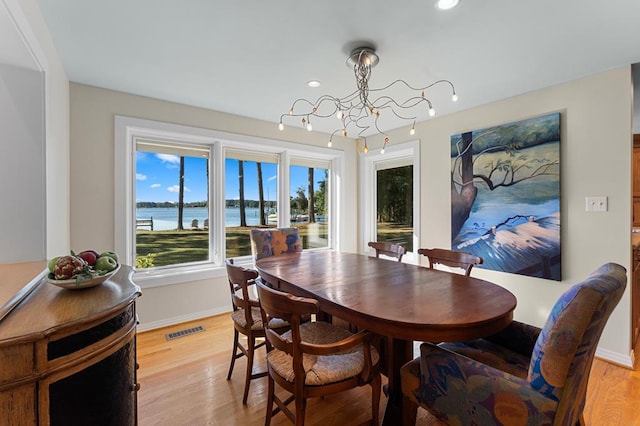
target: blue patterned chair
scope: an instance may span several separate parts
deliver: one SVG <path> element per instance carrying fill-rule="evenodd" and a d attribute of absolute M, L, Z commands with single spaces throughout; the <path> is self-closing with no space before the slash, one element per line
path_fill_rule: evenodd
<path fill-rule="evenodd" d="M 609 262 L 601 266 L 582 282 L 573 286 L 559 298 L 542 329 L 515 321 L 503 331 L 484 339 L 461 343 L 422 344 L 420 357 L 406 364 L 401 371 L 403 398 L 403 424 L 414 424 L 418 405 L 448 424 L 463 425 L 568 425 L 584 424 L 583 412 L 589 375 L 595 351 L 603 329 L 611 313 L 623 295 L 627 279 L 625 267 Z"/>
<path fill-rule="evenodd" d="M 252 254 L 254 261 L 267 257 L 287 253 L 302 252 L 302 242 L 299 237 L 298 228 L 293 227 L 291 228 L 269 228 L 265 229 L 257 228 L 251 229 L 250 237 L 251 243 Z"/>

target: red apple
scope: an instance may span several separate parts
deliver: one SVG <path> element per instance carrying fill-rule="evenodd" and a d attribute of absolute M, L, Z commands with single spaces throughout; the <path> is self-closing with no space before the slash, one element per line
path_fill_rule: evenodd
<path fill-rule="evenodd" d="M 97 259 L 99 255 L 98 253 L 92 250 L 86 250 L 77 254 L 76 256 L 82 259 L 90 266 L 94 266 L 96 263 Z"/>
<path fill-rule="evenodd" d="M 76 274 L 82 272 L 85 267 L 85 263 L 83 259 L 73 256 L 60 256 L 57 261 L 53 272 L 55 279 L 60 280 L 64 280 L 72 278 Z"/>

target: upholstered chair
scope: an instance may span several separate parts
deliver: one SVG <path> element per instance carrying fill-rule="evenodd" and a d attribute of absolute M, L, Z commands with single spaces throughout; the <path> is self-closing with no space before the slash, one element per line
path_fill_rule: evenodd
<path fill-rule="evenodd" d="M 406 252 L 406 249 L 402 246 L 398 244 L 390 242 L 368 242 L 368 246 L 374 248 L 376 254 L 376 258 L 378 258 L 382 255 L 383 256 L 390 257 L 395 259 L 399 262 L 401 261 L 403 256 Z"/>
<path fill-rule="evenodd" d="M 258 275 L 257 271 L 234 265 L 232 260 L 226 260 L 226 266 L 233 308 L 231 316 L 234 324 L 234 345 L 227 380 L 230 380 L 234 369 L 235 361 L 243 356 L 247 358 L 247 363 L 243 396 L 243 404 L 246 404 L 251 380 L 257 378 L 266 376 L 266 371 L 253 373 L 253 362 L 256 350 L 265 345 L 265 340 L 258 343 L 257 339 L 265 337 L 261 314 L 258 301 L 250 296 L 250 288 L 254 286 Z M 275 321 L 272 327 L 284 331 L 289 325 L 281 321 Z M 239 338 L 240 333 L 246 337 L 246 346 L 242 344 Z"/>
<path fill-rule="evenodd" d="M 428 257 L 429 266 L 432 270 L 436 265 L 441 264 L 451 268 L 459 268 L 463 270 L 465 275 L 470 276 L 473 265 L 478 265 L 483 263 L 483 258 L 466 252 L 447 249 L 437 248 L 430 249 L 428 248 L 422 248 L 418 250 L 418 254 Z"/>
<path fill-rule="evenodd" d="M 265 426 L 270 425 L 272 416 L 281 411 L 296 425 L 304 425 L 307 399 L 333 394 L 364 385 L 370 385 L 372 389 L 372 424 L 377 425 L 379 421 L 378 417 L 381 386 L 378 351 L 370 344 L 373 334 L 364 330 L 355 335 L 343 328 L 321 321 L 305 321 L 310 315 L 318 313 L 319 305 L 315 299 L 296 297 L 290 294 L 271 289 L 260 281 L 257 285 L 263 318 L 262 323 L 266 324 L 268 380 L 267 408 Z M 291 326 L 290 330 L 282 334 L 270 326 L 276 318 L 288 322 Z M 276 383 L 288 393 L 286 398 L 276 395 L 275 390 Z M 293 402 L 295 408 L 287 407 Z"/>
<path fill-rule="evenodd" d="M 266 257 L 279 255 L 287 253 L 302 252 L 302 242 L 299 237 L 299 230 L 295 227 L 290 228 L 255 228 L 251 229 L 250 235 L 252 254 L 255 261 Z"/>
<path fill-rule="evenodd" d="M 611 313 L 623 295 L 627 279 L 625 268 L 617 264 L 607 263 L 598 268 L 583 281 L 573 286 L 558 299 L 542 329 L 515 321 L 503 331 L 484 339 L 461 343 L 421 344 L 421 356 L 403 366 L 401 373 L 403 398 L 403 416 L 405 425 L 414 425 L 418 405 L 448 424 L 465 425 L 567 425 L 584 424 L 583 412 L 589 375 L 596 348 L 603 329 Z"/>

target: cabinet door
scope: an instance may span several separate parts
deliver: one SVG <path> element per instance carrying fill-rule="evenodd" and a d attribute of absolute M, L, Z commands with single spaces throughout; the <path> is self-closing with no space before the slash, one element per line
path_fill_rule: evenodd
<path fill-rule="evenodd" d="M 51 426 L 73 426 L 78 425 L 107 426 L 124 426 L 136 424 L 135 350 L 135 339 L 132 339 L 119 350 L 101 361 L 83 370 L 50 384 L 49 389 L 49 417 Z"/>

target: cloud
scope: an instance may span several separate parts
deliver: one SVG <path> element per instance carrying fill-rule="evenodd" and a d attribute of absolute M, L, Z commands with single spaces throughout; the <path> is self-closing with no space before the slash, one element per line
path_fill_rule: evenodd
<path fill-rule="evenodd" d="M 147 176 L 143 174 L 137 173 L 136 176 L 136 180 L 142 181 L 147 179 Z"/>
<path fill-rule="evenodd" d="M 177 164 L 179 164 L 180 160 L 180 157 L 176 155 L 158 153 L 156 156 L 159 159 L 164 163 Z"/>
<path fill-rule="evenodd" d="M 161 184 L 157 183 L 150 185 L 150 188 L 160 188 L 161 186 Z"/>
<path fill-rule="evenodd" d="M 179 185 L 174 185 L 167 188 L 168 191 L 171 192 L 179 193 Z M 185 186 L 184 189 L 185 192 L 191 192 L 189 188 Z"/>

